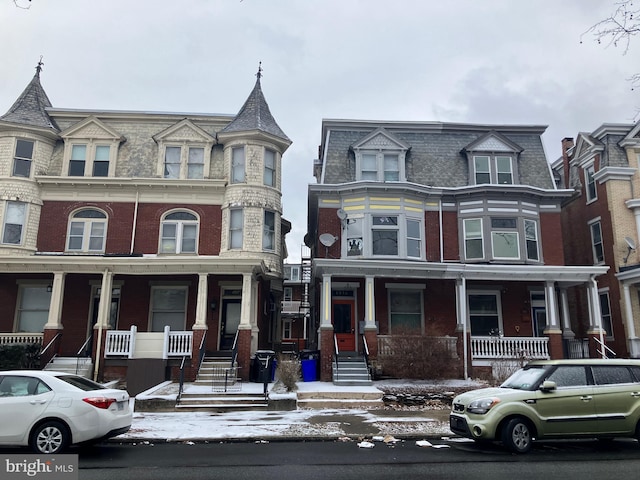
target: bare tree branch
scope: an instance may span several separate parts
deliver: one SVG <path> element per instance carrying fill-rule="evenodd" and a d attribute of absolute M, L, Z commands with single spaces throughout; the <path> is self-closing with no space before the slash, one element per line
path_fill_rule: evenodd
<path fill-rule="evenodd" d="M 634 0 L 624 0 L 613 3 L 617 6 L 611 16 L 593 25 L 581 35 L 581 42 L 585 36 L 590 35 L 594 37 L 595 41 L 599 44 L 605 44 L 607 47 L 612 45 L 615 47 L 622 46 L 624 55 L 628 52 L 632 38 L 640 32 L 640 8 L 636 8 L 634 4 Z"/>

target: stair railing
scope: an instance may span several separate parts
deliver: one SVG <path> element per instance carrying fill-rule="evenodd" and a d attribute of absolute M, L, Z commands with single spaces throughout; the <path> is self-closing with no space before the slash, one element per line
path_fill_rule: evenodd
<path fill-rule="evenodd" d="M 180 402 L 184 387 L 184 373 L 186 362 L 186 356 L 183 356 L 182 359 L 180 367 L 179 384 L 179 389 L 176 401 L 178 405 Z"/>
<path fill-rule="evenodd" d="M 198 371 L 199 371 L 203 363 L 206 352 L 205 343 L 206 335 L 206 331 L 205 331 L 201 340 L 199 347 L 199 354 Z"/>
<path fill-rule="evenodd" d="M 596 351 L 605 359 L 616 357 L 616 353 L 610 348 L 602 341 L 599 339 L 594 337 L 594 341 L 596 342 Z"/>
<path fill-rule="evenodd" d="M 369 361 L 369 350 L 367 341 L 365 335 L 362 335 L 363 348 L 363 352 L 366 365 L 369 376 L 372 377 L 371 372 L 371 367 Z"/>
<path fill-rule="evenodd" d="M 238 342 L 239 330 L 236 330 L 236 331 L 232 348 L 231 363 L 230 367 L 232 368 L 234 367 L 237 360 L 238 354 Z"/>
<path fill-rule="evenodd" d="M 40 358 L 40 367 L 43 368 L 56 354 L 54 346 L 62 335 L 59 331 L 53 338 L 40 352 L 39 356 Z M 51 347 L 51 350 L 48 354 L 47 352 Z"/>
<path fill-rule="evenodd" d="M 336 374 L 339 368 L 339 348 L 338 343 L 337 336 L 338 335 L 334 334 L 334 353 Z"/>

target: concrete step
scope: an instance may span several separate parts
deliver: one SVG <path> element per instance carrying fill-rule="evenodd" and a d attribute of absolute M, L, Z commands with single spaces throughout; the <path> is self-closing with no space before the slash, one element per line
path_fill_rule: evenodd
<path fill-rule="evenodd" d="M 50 362 L 45 365 L 44 370 L 58 371 L 71 374 L 76 374 L 87 378 L 91 378 L 93 371 L 93 364 L 90 357 L 54 357 Z"/>
<path fill-rule="evenodd" d="M 176 404 L 176 410 L 185 411 L 224 411 L 239 410 L 266 409 L 268 406 L 268 402 L 263 395 L 240 392 L 213 393 L 209 394 L 201 393 L 183 394 L 179 404 Z"/>
<path fill-rule="evenodd" d="M 384 407 L 383 396 L 383 392 L 379 391 L 357 391 L 305 392 L 298 391 L 297 396 L 297 400 L 298 408 L 307 408 L 314 409 L 335 408 L 352 409 L 350 408 L 373 409 Z"/>

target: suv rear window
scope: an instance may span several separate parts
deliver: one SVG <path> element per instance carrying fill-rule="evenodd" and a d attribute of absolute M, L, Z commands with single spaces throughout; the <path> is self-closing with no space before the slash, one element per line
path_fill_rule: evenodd
<path fill-rule="evenodd" d="M 632 383 L 635 381 L 628 367 L 624 366 L 593 366 L 592 369 L 595 385 L 600 385 L 617 384 Z"/>

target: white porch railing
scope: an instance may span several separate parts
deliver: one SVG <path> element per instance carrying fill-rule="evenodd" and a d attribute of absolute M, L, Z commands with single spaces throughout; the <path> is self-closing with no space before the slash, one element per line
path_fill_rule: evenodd
<path fill-rule="evenodd" d="M 549 359 L 548 344 L 548 337 L 503 337 L 481 336 L 471 336 L 471 354 L 473 359 L 518 359 L 522 358 L 529 359 Z"/>
<path fill-rule="evenodd" d="M 286 300 L 281 302 L 281 313 L 286 314 L 299 314 L 300 312 L 301 301 L 297 300 Z"/>
<path fill-rule="evenodd" d="M 43 333 L 2 333 L 0 336 L 0 345 L 28 344 L 42 344 L 43 338 Z"/>
<path fill-rule="evenodd" d="M 150 358 L 160 357 L 163 358 L 188 356 L 192 356 L 192 342 L 193 332 L 189 331 L 170 331 L 169 326 L 165 327 L 164 332 L 138 332 L 136 327 L 132 326 L 130 331 L 116 330 L 111 330 L 107 331 L 105 344 L 105 357 Z M 137 345 L 141 345 L 142 349 L 136 349 Z"/>

